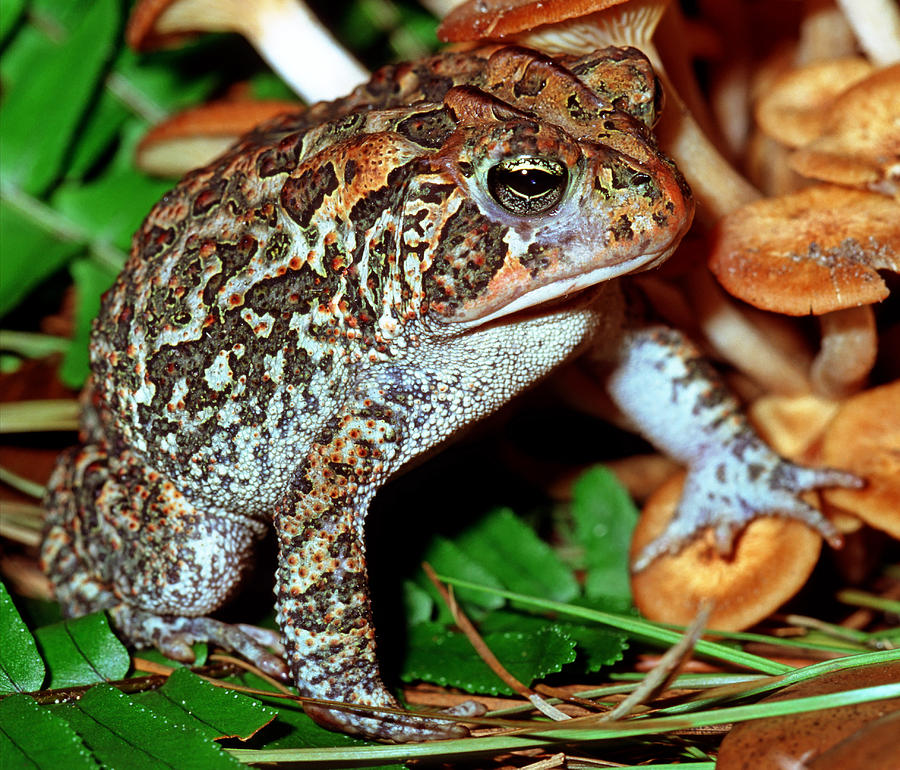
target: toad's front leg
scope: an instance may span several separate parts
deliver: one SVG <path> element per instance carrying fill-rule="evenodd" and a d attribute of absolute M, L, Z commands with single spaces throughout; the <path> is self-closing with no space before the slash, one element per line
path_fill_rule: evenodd
<path fill-rule="evenodd" d="M 802 492 L 825 486 L 860 487 L 861 481 L 847 472 L 801 467 L 778 456 L 758 436 L 747 421 L 739 405 L 698 350 L 681 334 L 667 327 L 655 326 L 625 332 L 608 384 L 609 392 L 619 407 L 632 419 L 642 434 L 690 470 L 676 514 L 664 533 L 641 552 L 632 567 L 640 572 L 658 556 L 679 551 L 707 526 L 713 528 L 720 552 L 728 552 L 737 533 L 758 515 L 774 515 L 802 520 L 834 544 L 841 542 L 837 530 L 820 512 L 799 498 Z"/>
<path fill-rule="evenodd" d="M 356 406 L 331 422 L 293 481 L 293 493 L 276 511 L 275 524 L 278 546 L 278 567 L 275 590 L 278 620 L 284 635 L 288 662 L 300 693 L 311 697 L 373 707 L 401 708 L 382 683 L 378 669 L 366 571 L 363 524 L 371 497 L 393 468 L 405 459 L 401 450 L 404 427 L 398 411 L 359 392 Z M 402 715 L 333 709 L 307 704 L 304 710 L 316 721 L 329 728 L 394 742 L 406 742 L 466 735 L 466 727 L 450 720 L 406 714 Z M 468 702 L 450 713 L 463 716 L 484 712 L 476 703 Z"/>

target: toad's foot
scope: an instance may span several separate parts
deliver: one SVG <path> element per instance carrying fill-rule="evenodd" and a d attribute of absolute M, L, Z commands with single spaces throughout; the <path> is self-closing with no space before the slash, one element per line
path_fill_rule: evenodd
<path fill-rule="evenodd" d="M 782 517 L 801 521 L 820 533 L 834 547 L 841 545 L 841 537 L 835 526 L 816 509 L 800 498 L 801 493 L 822 487 L 837 486 L 859 489 L 865 482 L 852 474 L 839 470 L 799 466 L 781 458 L 765 448 L 758 445 L 744 450 L 753 457 L 743 457 L 741 463 L 735 463 L 733 458 L 723 461 L 717 457 L 691 466 L 677 512 L 662 535 L 649 543 L 638 555 L 632 566 L 633 572 L 640 572 L 659 556 L 677 553 L 692 542 L 704 529 L 712 528 L 718 552 L 725 555 L 731 552 L 735 537 L 755 518 L 766 515 Z"/>
<path fill-rule="evenodd" d="M 470 733 L 466 725 L 446 719 L 441 719 L 440 715 L 455 717 L 474 717 L 483 715 L 486 711 L 484 705 L 470 699 L 449 708 L 427 715 L 412 712 L 402 715 L 373 712 L 373 717 L 366 717 L 367 711 L 356 711 L 332 709 L 313 704 L 304 704 L 304 712 L 322 726 L 328 729 L 352 733 L 387 742 L 402 743 L 465 737 Z"/>
<path fill-rule="evenodd" d="M 245 658 L 266 674 L 287 681 L 291 680 L 288 669 L 282 656 L 283 650 L 280 637 L 276 632 L 245 625 L 232 625 L 206 617 L 182 617 L 157 615 L 147 611 L 122 604 L 108 611 L 116 628 L 130 641 L 140 647 L 152 646 L 171 659 L 186 663 L 194 663 L 195 657 L 191 645 L 198 642 L 208 642 L 240 655 Z M 277 655 L 265 648 L 272 647 Z"/>

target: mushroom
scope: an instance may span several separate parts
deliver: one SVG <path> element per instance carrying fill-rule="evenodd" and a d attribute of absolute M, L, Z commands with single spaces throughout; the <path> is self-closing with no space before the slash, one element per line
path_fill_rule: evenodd
<path fill-rule="evenodd" d="M 754 114 L 757 125 L 768 136 L 789 147 L 799 147 L 818 137 L 828 116 L 832 99 L 849 87 L 869 75 L 873 70 L 872 64 L 860 57 L 846 57 L 838 59 L 817 62 L 804 67 L 792 69 L 778 76 L 756 102 Z"/>
<path fill-rule="evenodd" d="M 296 93 L 309 102 L 334 98 L 347 92 L 368 79 L 369 74 L 332 36 L 300 0 L 141 0 L 132 11 L 126 30 L 126 40 L 135 50 L 144 51 L 175 43 L 198 32 L 236 32 L 243 35 Z"/>
<path fill-rule="evenodd" d="M 691 621 L 704 601 L 711 600 L 714 605 L 709 621 L 710 628 L 724 630 L 741 630 L 763 619 L 794 595 L 805 583 L 816 564 L 821 547 L 821 537 L 800 522 L 772 517 L 763 517 L 752 521 L 746 528 L 730 556 L 723 556 L 718 550 L 711 530 L 677 554 L 661 556 L 630 580 L 636 606 L 651 620 L 686 625 Z M 673 515 L 681 495 L 685 474 L 682 472 L 672 477 L 651 496 L 644 508 L 634 533 L 630 552 L 633 560 L 649 542 L 661 533 Z"/>
<path fill-rule="evenodd" d="M 456 42 L 494 40 L 514 42 L 551 53 L 568 53 L 580 55 L 608 45 L 637 47 L 647 55 L 663 83 L 670 106 L 664 111 L 657 130 L 661 146 L 675 159 L 691 186 L 698 203 L 698 217 L 711 221 L 747 202 L 758 199 L 761 195 L 722 156 L 700 127 L 669 78 L 651 38 L 668 3 L 663 0 L 469 0 L 450 13 L 439 28 L 438 35 L 443 40 Z M 695 111 L 703 109 L 698 99 Z M 686 72 L 689 68 L 678 66 L 677 70 Z"/>
<path fill-rule="evenodd" d="M 862 48 L 873 62 L 880 67 L 900 61 L 900 10 L 895 0 L 837 0 L 840 5 Z"/>
<path fill-rule="evenodd" d="M 825 334 L 853 334 L 857 344 L 849 346 L 838 340 L 823 341 L 819 360 L 813 365 L 814 381 L 821 395 L 839 397 L 859 386 L 874 361 L 877 342 L 870 308 L 859 309 L 884 299 L 889 291 L 877 270 L 900 271 L 900 210 L 893 200 L 878 194 L 828 185 L 816 185 L 792 194 L 754 202 L 723 218 L 715 232 L 709 267 L 729 293 L 759 308 L 789 315 L 822 314 L 838 311 L 851 311 L 842 318 L 829 318 L 822 327 Z"/>
<path fill-rule="evenodd" d="M 284 112 L 295 112 L 301 108 L 300 104 L 284 101 L 261 101 L 243 99 L 214 102 L 186 110 L 156 125 L 143 138 L 136 149 L 136 164 L 144 173 L 168 177 L 180 177 L 190 170 L 207 164 L 233 144 L 237 139 L 260 123 Z"/>
<path fill-rule="evenodd" d="M 900 64 L 871 73 L 852 85 L 831 100 L 827 110 L 823 111 L 818 132 L 789 157 L 790 166 L 799 173 L 811 178 L 880 192 L 900 197 Z"/>
<path fill-rule="evenodd" d="M 748 416 L 761 437 L 778 453 L 794 460 L 810 460 L 809 453 L 820 439 L 839 408 L 839 402 L 810 394 L 797 396 L 785 396 L 769 395 L 758 398 L 749 407 Z"/>
<path fill-rule="evenodd" d="M 873 526 L 900 540 L 900 380 L 854 395 L 843 404 L 828 428 L 822 444 L 821 459 L 823 463 L 851 471 L 866 480 L 867 485 L 860 490 L 830 489 L 823 493 L 826 504 L 851 513 Z"/>
<path fill-rule="evenodd" d="M 799 67 L 816 62 L 850 56 L 856 49 L 856 40 L 843 12 L 834 4 L 833 0 L 805 0 L 803 18 L 800 25 L 798 43 L 794 54 L 795 62 Z"/>

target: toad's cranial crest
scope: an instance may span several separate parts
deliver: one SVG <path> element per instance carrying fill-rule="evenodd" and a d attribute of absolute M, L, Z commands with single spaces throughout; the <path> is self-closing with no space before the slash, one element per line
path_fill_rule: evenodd
<path fill-rule="evenodd" d="M 291 675 L 302 695 L 370 706 L 398 706 L 379 678 L 369 603 L 363 536 L 366 513 L 375 491 L 405 463 L 496 408 L 578 352 L 589 349 L 613 364 L 612 394 L 648 435 L 693 467 L 701 483 L 664 550 L 679 546 L 709 519 L 707 497 L 717 493 L 717 526 L 740 527 L 746 500 L 790 508 L 793 491 L 835 479 L 789 472 L 762 446 L 680 336 L 654 328 L 626 328 L 618 277 L 656 263 L 671 253 L 691 222 L 691 195 L 674 165 L 657 150 L 650 132 L 659 102 L 654 73 L 639 51 L 613 48 L 559 60 L 516 47 L 452 53 L 386 68 L 348 97 L 264 123 L 213 163 L 188 175 L 154 207 L 135 237 L 130 259 L 103 302 L 91 339 L 92 378 L 81 446 L 62 455 L 49 485 L 42 561 L 68 616 L 106 608 L 121 635 L 139 646 L 154 645 L 174 659 L 193 660 L 189 644 L 202 639 L 241 653 L 270 673 Z M 277 542 L 276 605 L 285 657 L 267 650 L 269 635 L 206 617 L 234 593 L 252 560 L 254 544 L 272 526 Z M 308 714 L 326 726 L 396 742 L 461 735 L 466 729 L 437 715 L 394 715 L 308 707 Z M 753 487 L 740 461 L 753 456 Z"/>

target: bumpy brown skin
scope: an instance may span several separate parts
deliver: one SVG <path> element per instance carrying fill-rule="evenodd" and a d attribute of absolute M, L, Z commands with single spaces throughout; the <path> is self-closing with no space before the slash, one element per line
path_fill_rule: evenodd
<path fill-rule="evenodd" d="M 656 150 L 649 132 L 659 96 L 647 61 L 637 51 L 612 49 L 581 58 L 555 61 L 519 48 L 437 56 L 422 63 L 388 68 L 348 98 L 265 123 L 212 165 L 192 173 L 157 204 L 136 236 L 130 260 L 105 299 L 92 337 L 92 403 L 82 447 L 63 455 L 50 485 L 43 560 L 68 615 L 107 608 L 120 631 L 137 645 L 155 645 L 174 658 L 190 659 L 189 643 L 200 638 L 237 650 L 276 674 L 282 665 L 255 632 L 205 618 L 232 594 L 251 558 L 254 543 L 273 524 L 278 538 L 277 609 L 290 671 L 302 694 L 338 701 L 395 707 L 378 674 L 365 570 L 363 523 L 373 493 L 404 463 L 494 409 L 600 335 L 613 337 L 621 324 L 621 301 L 613 278 L 668 257 L 690 222 L 690 195 L 673 165 Z M 387 740 L 404 741 L 462 734 L 462 728 L 437 718 L 376 716 L 317 708 L 309 711 L 322 724 Z M 506 158 L 546 163 L 564 181 L 543 203 L 514 192 L 512 208 L 499 201 L 493 169 Z"/>

